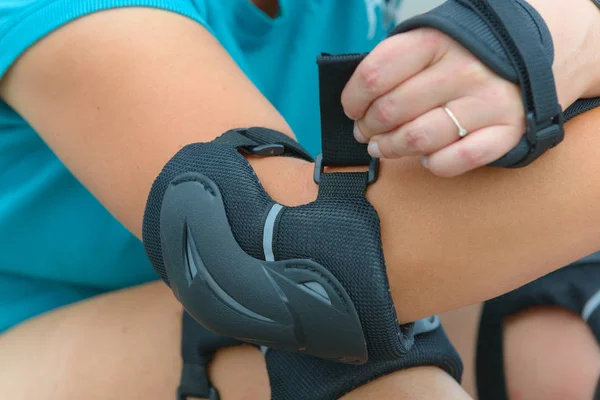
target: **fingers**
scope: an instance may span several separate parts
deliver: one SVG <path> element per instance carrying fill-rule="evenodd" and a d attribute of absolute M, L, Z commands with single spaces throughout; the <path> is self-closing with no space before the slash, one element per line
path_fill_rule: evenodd
<path fill-rule="evenodd" d="M 459 44 L 443 34 L 432 30 L 418 29 L 409 33 L 398 35 L 384 41 L 360 64 L 342 94 L 342 103 L 348 116 L 356 121 L 354 134 L 357 142 L 368 143 L 369 154 L 377 158 L 395 158 L 405 156 L 424 156 L 424 163 L 434 174 L 446 177 L 455 176 L 490 163 L 508 153 L 517 143 L 524 131 L 524 110 L 520 88 L 498 76 Z M 460 139 L 467 132 L 467 138 Z"/>
<path fill-rule="evenodd" d="M 522 135 L 521 131 L 510 125 L 499 125 L 485 128 L 470 134 L 466 137 L 430 155 L 423 158 L 423 165 L 436 175 L 443 177 L 453 177 L 474 169 L 485 166 L 506 154 L 515 147 Z"/>
<path fill-rule="evenodd" d="M 431 154 L 455 142 L 460 139 L 459 130 L 457 126 L 442 106 L 429 111 L 410 122 L 393 131 L 372 137 L 369 148 L 371 155 L 378 158 L 395 158 L 405 156 L 411 156 Z M 447 107 L 451 110 L 463 128 L 468 132 L 473 132 L 490 125 L 497 120 L 499 111 L 489 110 L 484 101 L 475 97 L 465 97 L 448 103 Z"/>
<path fill-rule="evenodd" d="M 454 56 L 446 58 L 403 83 L 388 93 L 382 96 L 373 102 L 362 119 L 356 121 L 363 135 L 367 138 L 392 130 L 450 101 L 468 94 L 479 83 L 474 81 L 477 72 L 470 71 L 481 67 L 478 62 L 462 66 L 467 63 L 457 63 Z M 488 72 L 482 72 L 480 80 L 484 79 Z"/>
<path fill-rule="evenodd" d="M 385 40 L 374 49 L 357 68 L 342 94 L 342 103 L 348 116 L 354 120 L 362 118 L 373 101 L 399 85 L 403 82 L 437 61 L 443 54 L 445 46 L 445 36 L 432 29 L 419 29 L 400 35 L 395 35 Z"/>

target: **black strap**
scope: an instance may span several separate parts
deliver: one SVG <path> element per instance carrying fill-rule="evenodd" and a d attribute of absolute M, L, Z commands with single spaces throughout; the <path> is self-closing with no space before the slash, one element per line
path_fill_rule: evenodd
<path fill-rule="evenodd" d="M 528 165 L 534 161 L 546 151 L 560 143 L 564 137 L 564 117 L 558 99 L 552 69 L 552 61 L 536 38 L 532 37 L 531 33 L 518 17 L 523 14 L 518 11 L 516 2 L 504 0 L 459 0 L 462 4 L 475 10 L 488 24 L 506 51 L 517 72 L 525 105 L 526 117 L 526 131 L 521 145 L 514 150 L 522 149 L 525 142 L 528 146 L 528 150 L 520 160 L 513 162 L 515 157 L 509 153 L 506 158 L 498 160 L 494 165 L 516 168 Z"/>
<path fill-rule="evenodd" d="M 212 142 L 219 143 L 228 144 L 239 150 L 249 154 L 262 157 L 279 156 L 284 156 L 302 159 L 310 162 L 314 161 L 308 152 L 297 142 L 283 133 L 271 129 L 258 127 L 235 129 L 226 132 Z"/>
<path fill-rule="evenodd" d="M 181 353 L 183 361 L 183 365 L 180 384 L 177 393 L 177 400 L 186 400 L 190 397 L 196 399 L 219 400 L 219 395 L 217 391 L 210 382 L 207 372 L 207 367 L 214 354 L 220 348 L 244 344 L 237 340 L 216 335 L 202 327 L 199 323 L 194 320 L 188 313 L 184 311 L 182 321 L 182 342 Z"/>
<path fill-rule="evenodd" d="M 341 93 L 357 67 L 364 58 L 366 54 L 329 55 L 323 54 L 317 61 L 319 69 L 320 103 L 321 119 L 322 153 L 316 160 L 314 180 L 320 185 L 319 197 L 328 196 L 350 196 L 355 195 L 364 196 L 367 186 L 375 181 L 378 175 L 378 160 L 371 157 L 368 153 L 366 144 L 359 143 L 354 139 L 353 132 L 354 122 L 346 116 L 341 103 Z M 369 166 L 369 172 L 322 174 L 326 166 Z"/>
<path fill-rule="evenodd" d="M 517 70 L 519 81 L 522 87 L 523 96 L 528 111 L 534 113 L 535 123 L 541 125 L 546 124 L 558 115 L 561 111 L 558 101 L 550 59 L 537 38 L 532 37 L 531 33 L 525 25 L 514 17 L 521 15 L 516 2 L 501 0 L 460 0 L 470 5 L 488 22 L 490 27 L 496 34 Z"/>
<path fill-rule="evenodd" d="M 585 99 L 579 99 L 568 108 L 565 111 L 565 121 L 568 121 L 584 113 L 600 106 L 600 96 L 595 98 Z"/>
<path fill-rule="evenodd" d="M 341 102 L 341 94 L 343 90 L 356 68 L 366 55 L 363 54 L 350 54 L 346 55 L 322 55 L 317 61 L 319 69 L 320 104 L 321 118 L 322 150 L 323 166 L 348 166 L 367 165 L 371 164 L 371 158 L 367 151 L 367 145 L 358 143 L 353 136 L 353 130 L 354 122 L 345 115 Z"/>

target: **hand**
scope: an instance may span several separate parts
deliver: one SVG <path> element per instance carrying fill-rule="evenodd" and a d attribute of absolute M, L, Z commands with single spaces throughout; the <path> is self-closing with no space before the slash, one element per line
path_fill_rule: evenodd
<path fill-rule="evenodd" d="M 423 28 L 388 38 L 373 50 L 358 67 L 342 94 L 342 103 L 348 116 L 355 120 L 355 139 L 368 145 L 371 156 L 382 158 L 395 158 L 407 156 L 422 156 L 424 166 L 438 176 L 453 177 L 495 161 L 510 151 L 518 142 L 525 131 L 524 107 L 519 86 L 501 78 L 450 37 L 436 30 Z M 467 136 L 461 139 L 458 127 L 451 114 L 467 132 Z"/>

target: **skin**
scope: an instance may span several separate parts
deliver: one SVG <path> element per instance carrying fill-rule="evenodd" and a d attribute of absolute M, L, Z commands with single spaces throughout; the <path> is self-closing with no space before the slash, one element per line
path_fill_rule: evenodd
<path fill-rule="evenodd" d="M 593 398 L 600 371 L 600 349 L 592 332 L 579 316 L 567 310 L 555 308 L 539 308 L 528 310 L 505 320 L 505 347 L 504 351 L 507 375 L 507 391 L 511 399 L 543 400 L 557 400 L 561 399 L 588 400 Z"/>
<path fill-rule="evenodd" d="M 144 203 L 151 183 L 166 161 L 184 144 L 210 140 L 229 128 L 257 125 L 292 133 L 281 117 L 249 82 L 207 31 L 185 18 L 157 10 L 130 9 L 102 12 L 73 22 L 32 47 L 3 80 L 0 95 L 28 120 L 67 166 L 123 224 L 139 237 Z M 600 190 L 592 178 L 600 166 L 594 150 L 597 141 L 594 126 L 599 112 L 591 112 L 568 124 L 569 141 L 524 171 L 480 170 L 451 181 L 435 179 L 415 158 L 382 162 L 380 181 L 369 189 L 368 196 L 382 219 L 382 237 L 394 300 L 402 323 L 480 301 L 511 289 L 595 250 L 600 236 L 597 200 Z M 116 300 L 112 307 L 73 311 L 97 300 L 92 300 L 30 322 L 1 337 L 4 362 L 12 368 L 3 368 L 2 378 L 8 383 L 21 381 L 32 369 L 48 375 L 46 392 L 69 390 L 61 399 L 80 396 L 87 387 L 74 379 L 56 389 L 57 379 L 86 369 L 90 351 L 89 331 L 93 314 L 112 331 L 103 336 L 106 341 L 93 347 L 111 359 L 100 364 L 116 370 L 130 368 L 127 348 L 142 352 L 142 348 L 132 346 L 106 351 L 121 336 L 110 336 L 121 329 L 124 321 L 111 323 L 112 316 L 126 320 L 132 314 Z M 317 189 L 311 181 L 312 165 L 297 160 L 281 159 L 253 159 L 249 160 L 269 193 L 279 202 L 290 205 L 307 203 L 315 198 Z M 34 340 L 40 332 L 47 332 L 53 325 L 59 330 L 70 326 L 60 318 L 71 319 L 74 339 L 66 343 L 68 352 L 52 352 L 56 342 Z M 151 297 L 159 298 L 160 290 L 172 299 L 163 286 L 148 285 L 150 294 L 141 295 L 131 288 L 132 303 L 139 305 Z M 32 342 L 39 343 L 48 357 L 38 357 L 21 369 L 11 366 L 29 362 Z M 134 323 L 137 340 L 163 322 Z M 160 333 L 143 348 L 152 352 L 166 340 Z M 55 366 L 60 355 L 88 355 L 66 359 L 67 374 Z M 149 398 L 159 390 L 160 383 L 151 379 Z M 97 377 L 104 387 L 116 377 L 101 375 Z M 179 341 L 176 329 L 168 332 L 174 347 Z M 16 399 L 25 388 L 19 387 L 6 395 Z M 109 393 L 98 391 L 108 397 L 125 384 L 108 387 Z M 423 373 L 424 380 L 431 374 L 444 374 L 437 370 Z M 230 104 L 238 104 L 235 115 L 230 112 Z M 172 380 L 164 383 L 170 391 L 175 385 Z M 140 366 L 154 365 L 142 359 Z M 179 311 L 165 311 L 171 317 Z M 170 364 L 171 373 L 179 370 Z M 505 193 L 519 193 L 512 198 Z"/>
<path fill-rule="evenodd" d="M 433 29 L 419 29 L 384 40 L 360 65 L 346 87 L 342 99 L 347 115 L 356 120 L 355 137 L 360 142 L 369 143 L 369 151 L 374 157 L 397 158 L 408 156 L 422 156 L 423 164 L 436 175 L 444 177 L 456 176 L 495 161 L 515 146 L 525 130 L 524 109 L 520 87 L 498 76 L 457 42 Z M 588 50 L 597 48 L 600 22 L 600 12 L 590 0 L 575 0 L 567 3 L 559 0 L 531 0 L 530 2 L 546 20 L 555 44 L 555 60 L 553 68 L 560 104 L 566 107 L 579 98 L 600 96 L 597 52 Z M 446 105 L 469 134 L 461 141 L 456 125 L 444 109 Z"/>
<path fill-rule="evenodd" d="M 47 400 L 114 400 L 127 398 L 161 400 L 173 398 L 180 378 L 181 362 L 179 354 L 181 307 L 163 283 L 153 283 L 97 297 L 72 305 L 26 322 L 0 337 L 0 397 L 9 399 L 24 400 L 39 398 Z M 222 350 L 217 353 L 209 371 L 211 380 L 225 400 L 270 400 L 270 392 L 264 360 L 261 353 L 253 347 L 244 346 Z M 460 400 L 469 398 L 455 381 L 439 369 L 427 367 L 392 374 L 371 383 L 345 396 L 346 400 L 373 398 L 404 400 L 447 399 Z M 28 386 L 23 382 L 36 382 Z"/>

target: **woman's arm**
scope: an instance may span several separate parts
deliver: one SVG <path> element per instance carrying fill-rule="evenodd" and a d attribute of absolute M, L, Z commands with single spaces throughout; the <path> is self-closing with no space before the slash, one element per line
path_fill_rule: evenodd
<path fill-rule="evenodd" d="M 150 185 L 168 159 L 180 148 L 189 143 L 210 140 L 230 128 L 259 125 L 291 133 L 283 119 L 245 77 L 207 30 L 188 20 L 162 11 L 137 9 L 102 12 L 77 21 L 57 31 L 28 51 L 4 79 L 1 93 L 8 102 L 32 124 L 66 165 L 122 223 L 139 237 L 144 206 Z M 401 321 L 411 321 L 495 296 L 518 286 L 597 249 L 600 242 L 600 213 L 598 209 L 600 161 L 594 148 L 600 144 L 596 129 L 599 113 L 589 113 L 568 125 L 567 141 L 532 166 L 520 171 L 484 169 L 455 180 L 438 180 L 422 168 L 417 160 L 382 161 L 381 179 L 367 193 L 380 215 L 384 248 L 393 296 Z M 291 205 L 305 203 L 315 198 L 316 188 L 312 182 L 312 165 L 292 159 L 250 159 L 267 191 L 278 201 Z"/>

